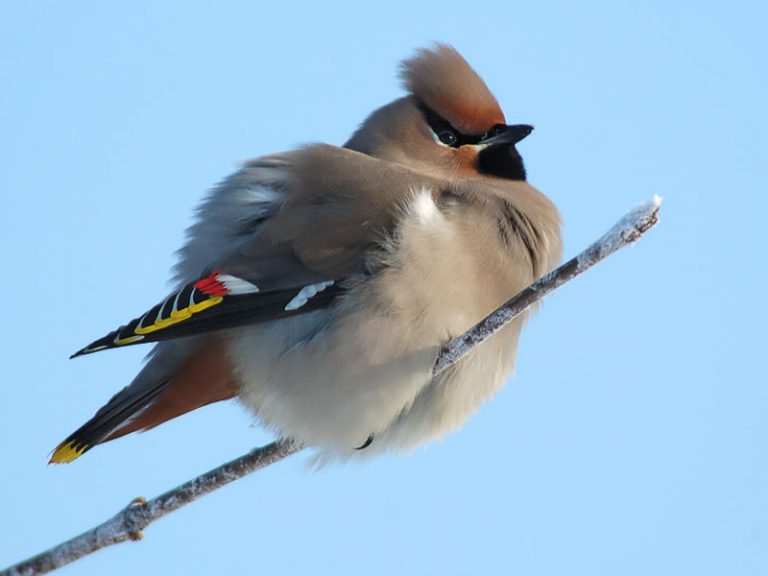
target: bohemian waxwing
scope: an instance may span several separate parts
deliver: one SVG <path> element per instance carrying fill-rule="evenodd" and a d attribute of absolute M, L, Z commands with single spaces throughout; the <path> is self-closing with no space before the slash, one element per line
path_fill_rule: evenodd
<path fill-rule="evenodd" d="M 210 403 L 235 397 L 274 432 L 317 449 L 319 458 L 332 459 L 391 450 L 405 451 L 457 429 L 512 374 L 519 334 L 525 319 L 520 317 L 434 379 L 431 372 L 442 345 L 462 333 L 559 262 L 561 250 L 560 219 L 556 207 L 526 180 L 526 171 L 515 145 L 533 130 L 529 125 L 507 125 L 498 103 L 482 80 L 454 48 L 440 43 L 403 62 L 400 73 L 408 94 L 373 112 L 343 147 L 318 144 L 253 160 L 213 189 L 200 207 L 176 268 L 177 290 L 151 310 L 77 352 L 74 356 L 140 343 L 157 342 L 137 377 L 53 451 L 52 462 L 70 462 L 97 444 L 156 425 Z"/>

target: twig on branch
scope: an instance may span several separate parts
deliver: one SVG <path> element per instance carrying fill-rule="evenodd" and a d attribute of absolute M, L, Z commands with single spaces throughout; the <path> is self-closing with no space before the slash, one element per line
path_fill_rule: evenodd
<path fill-rule="evenodd" d="M 31 576 L 46 573 L 108 546 L 129 540 L 141 539 L 143 530 L 152 522 L 208 493 L 255 471 L 270 465 L 301 450 L 303 446 L 286 439 L 281 439 L 220 466 L 149 501 L 138 498 L 113 517 L 100 525 L 72 539 L 0 572 L 0 576 Z M 602 237 L 581 253 L 526 288 L 464 334 L 450 341 L 441 352 L 433 369 L 433 374 L 437 375 L 458 361 L 471 350 L 510 322 L 534 303 L 619 249 L 633 243 L 658 222 L 661 199 L 656 195 L 652 200 L 633 209 Z"/>
<path fill-rule="evenodd" d="M 96 527 L 27 560 L 0 572 L 0 576 L 32 576 L 49 572 L 108 546 L 131 540 L 141 540 L 144 528 L 154 521 L 212 491 L 253 472 L 270 465 L 300 450 L 301 446 L 285 440 L 280 440 L 255 449 L 242 456 L 209 471 L 148 501 L 139 497 L 110 519 Z"/>

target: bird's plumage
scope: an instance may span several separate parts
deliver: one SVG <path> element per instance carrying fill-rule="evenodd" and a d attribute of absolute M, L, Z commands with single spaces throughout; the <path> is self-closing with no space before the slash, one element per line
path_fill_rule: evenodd
<path fill-rule="evenodd" d="M 315 145 L 250 161 L 211 192 L 200 207 L 176 269 L 177 291 L 146 313 L 79 352 L 83 353 L 142 342 L 158 341 L 145 368 L 89 421 L 58 446 L 52 461 L 70 461 L 94 445 L 159 423 L 208 403 L 236 396 L 265 424 L 279 433 L 315 447 L 327 458 L 410 448 L 455 428 L 498 389 L 513 370 L 516 345 L 524 318 L 518 319 L 434 380 L 430 372 L 443 343 L 464 331 L 557 263 L 561 248 L 559 215 L 552 203 L 525 180 L 525 169 L 514 144 L 531 130 L 526 126 L 507 126 L 497 102 L 483 81 L 451 46 L 439 45 L 419 52 L 403 64 L 402 75 L 409 94 L 375 111 L 343 147 Z"/>

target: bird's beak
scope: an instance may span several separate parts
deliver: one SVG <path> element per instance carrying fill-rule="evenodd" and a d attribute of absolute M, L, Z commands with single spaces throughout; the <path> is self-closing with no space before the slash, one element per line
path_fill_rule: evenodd
<path fill-rule="evenodd" d="M 500 126 L 495 130 L 493 135 L 482 138 L 479 143 L 482 146 L 513 145 L 524 139 L 534 130 L 533 126 L 523 124 L 519 125 L 512 125 Z"/>

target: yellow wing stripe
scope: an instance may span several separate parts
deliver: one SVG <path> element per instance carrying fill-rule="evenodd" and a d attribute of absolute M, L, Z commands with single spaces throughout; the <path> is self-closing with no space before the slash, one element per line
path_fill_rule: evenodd
<path fill-rule="evenodd" d="M 145 335 L 163 329 L 167 327 L 184 321 L 188 319 L 193 315 L 216 305 L 222 302 L 223 297 L 217 296 L 172 312 L 169 318 L 162 318 L 150 325 L 137 327 L 134 331 L 137 335 Z M 135 336 L 130 338 L 136 338 Z"/>

